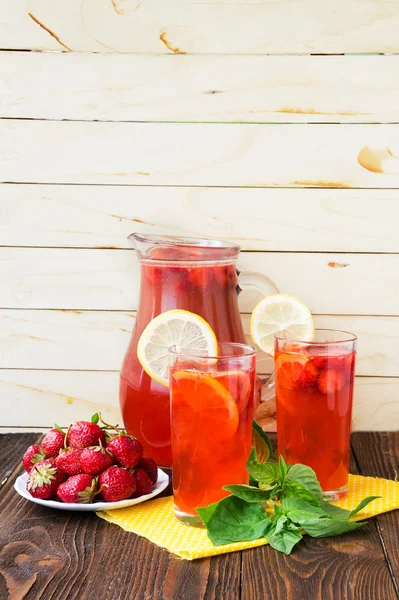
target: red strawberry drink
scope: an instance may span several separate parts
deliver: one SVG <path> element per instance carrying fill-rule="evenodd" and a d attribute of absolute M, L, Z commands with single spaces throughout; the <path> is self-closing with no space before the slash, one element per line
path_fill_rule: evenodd
<path fill-rule="evenodd" d="M 356 347 L 356 336 L 344 332 L 329 330 L 316 330 L 314 342 L 301 342 L 285 339 L 277 336 L 275 344 L 275 363 L 278 451 L 289 464 L 302 463 L 310 466 L 316 473 L 325 494 L 330 499 L 344 497 L 347 491 L 350 449 L 350 438 Z"/>
<path fill-rule="evenodd" d="M 135 436 L 143 445 L 145 453 L 153 458 L 162 467 L 171 467 L 171 441 L 169 389 L 152 379 L 143 370 L 137 356 L 137 346 L 139 338 L 147 325 L 155 316 L 172 309 L 185 309 L 201 316 L 210 324 L 219 341 L 246 343 L 238 306 L 236 289 L 238 282 L 236 271 L 235 260 L 238 254 L 238 247 L 228 244 L 225 248 L 176 246 L 155 248 L 150 260 L 141 260 L 141 285 L 139 309 L 131 342 L 123 364 L 120 383 L 120 401 L 124 424 L 129 434 Z"/>

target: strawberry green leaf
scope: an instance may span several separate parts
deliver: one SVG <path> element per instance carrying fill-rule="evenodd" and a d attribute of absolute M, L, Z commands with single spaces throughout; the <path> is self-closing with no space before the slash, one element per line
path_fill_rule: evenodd
<path fill-rule="evenodd" d="M 99 413 L 95 413 L 91 418 L 91 422 L 95 424 L 97 424 L 100 418 L 100 417 Z"/>

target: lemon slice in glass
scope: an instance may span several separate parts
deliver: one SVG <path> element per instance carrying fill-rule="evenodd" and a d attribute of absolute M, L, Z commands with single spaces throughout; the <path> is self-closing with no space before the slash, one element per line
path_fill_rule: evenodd
<path fill-rule="evenodd" d="M 186 351 L 193 349 L 203 351 L 203 355 L 216 356 L 218 348 L 215 334 L 210 326 L 203 318 L 196 314 L 185 310 L 175 309 L 160 314 L 149 323 L 141 335 L 137 349 L 137 356 L 144 370 L 153 379 L 164 386 L 169 387 L 169 362 L 168 349 L 172 346 L 182 347 Z"/>
<path fill-rule="evenodd" d="M 282 331 L 286 331 L 289 338 L 294 340 L 311 341 L 314 335 L 314 328 L 312 316 L 308 308 L 297 299 L 289 295 L 283 294 L 276 294 L 278 295 L 269 296 L 260 301 L 253 311 L 251 316 L 250 327 L 250 332 L 253 342 L 257 344 L 264 352 L 270 355 L 274 355 L 274 337 L 277 332 Z"/>

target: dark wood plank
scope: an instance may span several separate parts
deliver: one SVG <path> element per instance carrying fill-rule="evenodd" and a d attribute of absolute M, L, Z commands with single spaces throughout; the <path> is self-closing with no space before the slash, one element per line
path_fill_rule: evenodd
<path fill-rule="evenodd" d="M 144 539 L 123 530 L 100 519 L 91 513 L 71 513 L 44 508 L 20 498 L 13 489 L 14 478 L 23 470 L 19 468 L 3 487 L 0 508 L 0 598 L 23 598 L 35 600 L 91 599 L 112 600 L 150 599 L 175 600 L 180 597 L 189 600 L 218 600 L 222 598 L 237 600 L 240 596 L 241 552 L 233 554 L 190 562 L 181 560 Z"/>
<path fill-rule="evenodd" d="M 352 434 L 352 448 L 361 473 L 368 476 L 375 476 L 398 480 L 399 466 L 399 432 L 364 432 Z M 382 542 L 387 561 L 397 593 L 399 598 L 399 510 L 380 515 L 375 518 L 379 535 Z"/>
<path fill-rule="evenodd" d="M 0 488 L 6 481 L 21 460 L 28 446 L 35 444 L 41 438 L 42 434 L 38 432 L 29 432 L 27 433 L 14 433 L 0 434 Z"/>
<path fill-rule="evenodd" d="M 306 600 L 336 600 L 341 597 L 347 600 L 373 600 L 380 598 L 386 600 L 396 599 L 396 594 L 377 531 L 375 522 L 361 529 L 343 536 L 317 540 L 306 536 L 289 557 L 277 552 L 267 545 L 257 549 L 244 551 L 242 555 L 242 600 L 252 600 L 263 597 L 266 589 L 269 597 L 287 600 L 306 598 Z M 356 464 L 352 459 L 351 472 L 356 472 Z"/>

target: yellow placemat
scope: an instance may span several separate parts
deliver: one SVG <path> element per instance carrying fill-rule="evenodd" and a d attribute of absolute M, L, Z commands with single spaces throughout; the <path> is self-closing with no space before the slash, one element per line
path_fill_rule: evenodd
<path fill-rule="evenodd" d="M 157 545 L 166 549 L 182 558 L 190 560 L 264 545 L 268 542 L 263 538 L 253 541 L 239 542 L 217 547 L 213 546 L 207 536 L 206 530 L 182 524 L 175 519 L 173 508 L 173 496 L 161 498 L 119 510 L 97 512 L 98 516 L 129 531 L 146 538 Z M 346 499 L 334 503 L 344 509 L 352 510 L 358 505 L 362 498 L 373 495 L 381 496 L 356 515 L 355 520 L 363 520 L 394 509 L 399 508 L 399 482 L 378 478 L 349 475 L 349 490 Z"/>

